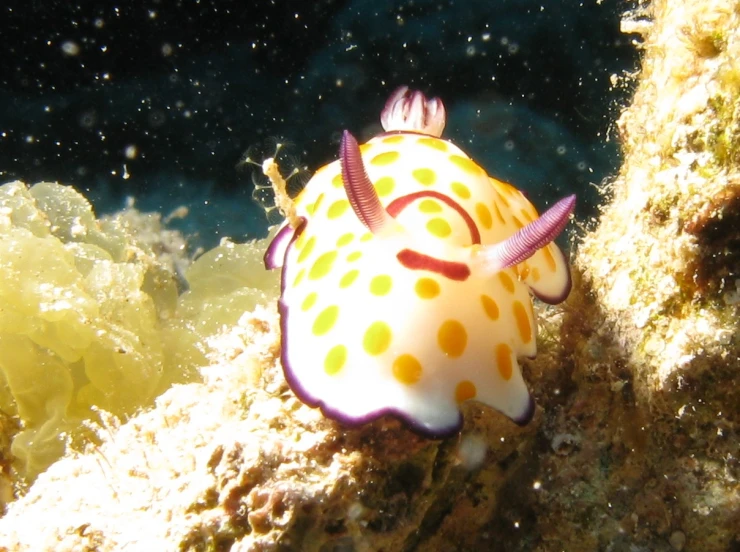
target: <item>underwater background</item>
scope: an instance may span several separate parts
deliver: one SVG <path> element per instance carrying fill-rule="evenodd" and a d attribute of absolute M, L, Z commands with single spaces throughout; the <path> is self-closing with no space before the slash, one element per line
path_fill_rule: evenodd
<path fill-rule="evenodd" d="M 141 211 L 159 211 L 165 216 L 183 204 L 189 208 L 188 216 L 171 222 L 188 236 L 191 247 L 213 248 L 224 235 L 239 241 L 264 235 L 268 224 L 263 209 L 252 199 L 254 167 L 241 162 L 246 155 L 258 161 L 273 154 L 276 142 L 291 144 L 281 150 L 280 161 L 284 173 L 299 167 L 303 183 L 313 170 L 336 158 L 341 130 L 349 129 L 363 142 L 379 130 L 378 114 L 389 93 L 402 83 L 443 99 L 449 115 L 445 136 L 462 147 L 493 175 L 529 192 L 539 210 L 572 191 L 579 192 L 579 216 L 589 216 L 597 197 L 595 186 L 620 165 L 612 122 L 629 91 L 612 91 L 611 76 L 635 68 L 638 56 L 628 37 L 619 33 L 619 17 L 627 6 L 614 0 L 563 1 L 496 0 L 382 2 L 375 0 L 270 1 L 260 2 L 202 1 L 101 3 L 83 0 L 79 2 L 10 2 L 3 5 L 0 26 L 6 53 L 0 57 L 0 180 L 49 181 L 71 184 L 92 201 L 98 215 L 120 210 L 131 195 Z"/>

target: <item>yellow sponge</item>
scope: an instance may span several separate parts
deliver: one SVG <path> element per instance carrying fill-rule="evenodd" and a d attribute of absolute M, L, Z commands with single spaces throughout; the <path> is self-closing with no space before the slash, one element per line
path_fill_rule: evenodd
<path fill-rule="evenodd" d="M 159 263 L 151 250 L 137 242 L 126 228 L 111 221 L 97 221 L 87 200 L 71 188 L 52 183 L 40 183 L 29 189 L 20 181 L 0 186 L 0 410 L 19 417 L 23 425 L 10 446 L 19 472 L 30 480 L 64 451 L 64 434 L 78 427 L 93 405 L 121 416 L 152 401 L 166 370 L 160 322 L 174 312 L 177 293 L 175 276 Z"/>

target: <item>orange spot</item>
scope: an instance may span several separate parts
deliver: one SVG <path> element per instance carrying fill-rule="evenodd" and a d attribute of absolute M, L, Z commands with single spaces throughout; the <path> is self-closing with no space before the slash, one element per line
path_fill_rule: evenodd
<path fill-rule="evenodd" d="M 515 288 L 514 283 L 511 277 L 507 273 L 502 271 L 498 273 L 499 278 L 501 282 L 504 287 L 508 292 L 513 294 L 515 292 Z"/>
<path fill-rule="evenodd" d="M 395 186 L 395 182 L 393 178 L 389 176 L 385 176 L 377 180 L 374 184 L 376 191 L 380 197 L 388 196 L 393 190 Z"/>
<path fill-rule="evenodd" d="M 524 262 L 517 266 L 519 266 L 519 275 L 521 279 L 526 279 L 530 274 L 530 268 L 526 262 Z"/>
<path fill-rule="evenodd" d="M 540 279 L 540 272 L 538 268 L 537 267 L 533 267 L 531 271 L 532 279 L 534 283 L 538 282 Z"/>
<path fill-rule="evenodd" d="M 548 267 L 552 272 L 556 272 L 556 262 L 553 255 L 551 251 L 551 246 L 549 245 L 542 249 Z"/>
<path fill-rule="evenodd" d="M 377 166 L 383 166 L 388 165 L 396 161 L 400 156 L 399 152 L 395 151 L 390 151 L 382 153 L 375 156 L 370 160 L 370 164 Z"/>
<path fill-rule="evenodd" d="M 518 330 L 523 343 L 529 343 L 532 339 L 532 328 L 529 316 L 523 304 L 519 301 L 513 301 L 513 312 Z"/>
<path fill-rule="evenodd" d="M 413 356 L 409 354 L 402 354 L 394 360 L 392 367 L 392 372 L 395 379 L 404 384 L 410 385 L 419 381 L 422 374 L 422 367 L 418 360 Z"/>
<path fill-rule="evenodd" d="M 484 310 L 487 316 L 492 320 L 497 320 L 499 316 L 499 309 L 495 301 L 490 297 L 486 295 L 481 295 L 481 302 Z"/>
<path fill-rule="evenodd" d="M 470 189 L 466 185 L 459 182 L 453 182 L 451 185 L 452 191 L 459 197 L 463 199 L 470 199 L 471 195 Z"/>
<path fill-rule="evenodd" d="M 440 294 L 440 287 L 436 280 L 425 277 L 418 280 L 415 285 L 415 291 L 418 296 L 423 299 L 431 299 Z"/>
<path fill-rule="evenodd" d="M 497 368 L 502 378 L 507 381 L 511 378 L 513 371 L 512 350 L 506 343 L 501 343 L 495 348 L 495 353 Z"/>
<path fill-rule="evenodd" d="M 458 404 L 474 398 L 477 394 L 477 390 L 474 384 L 467 380 L 463 380 L 457 384 L 455 391 L 455 398 Z"/>
<path fill-rule="evenodd" d="M 499 184 L 502 191 L 511 197 L 517 197 L 521 195 L 518 189 L 507 183 L 502 181 L 498 181 Z"/>
<path fill-rule="evenodd" d="M 505 220 L 499 208 L 498 204 L 495 200 L 493 204 L 493 205 L 496 216 L 499 221 L 502 225 L 506 224 Z"/>
<path fill-rule="evenodd" d="M 516 215 L 512 215 L 512 220 L 515 226 L 519 229 L 523 228 L 525 225 L 526 224 L 522 223 Z"/>
<path fill-rule="evenodd" d="M 526 208 L 521 208 L 520 212 L 522 216 L 527 222 L 528 223 L 534 222 L 535 218 L 528 212 Z"/>
<path fill-rule="evenodd" d="M 486 229 L 490 229 L 492 226 L 492 217 L 490 211 L 483 203 L 478 202 L 475 207 L 476 213 L 482 225 Z"/>
<path fill-rule="evenodd" d="M 460 168 L 467 173 L 472 175 L 478 177 L 485 175 L 485 172 L 473 161 L 465 157 L 453 154 L 449 156 L 449 160 L 455 165 Z"/>
<path fill-rule="evenodd" d="M 447 143 L 441 140 L 435 138 L 427 137 L 422 137 L 417 140 L 418 144 L 427 146 L 443 152 L 447 152 Z"/>
<path fill-rule="evenodd" d="M 459 357 L 464 353 L 467 343 L 467 333 L 463 325 L 458 320 L 446 320 L 440 327 L 438 331 L 438 343 L 443 352 L 448 356 L 455 358 Z"/>
<path fill-rule="evenodd" d="M 406 138 L 402 135 L 393 135 L 383 138 L 382 141 L 384 143 L 393 144 L 401 142 Z"/>
<path fill-rule="evenodd" d="M 497 196 L 498 198 L 503 204 L 507 209 L 510 209 L 510 204 L 508 201 L 504 196 L 498 189 L 497 191 Z"/>
<path fill-rule="evenodd" d="M 417 181 L 423 185 L 428 186 L 432 185 L 436 180 L 436 175 L 434 171 L 428 168 L 421 168 L 413 171 L 412 174 Z"/>

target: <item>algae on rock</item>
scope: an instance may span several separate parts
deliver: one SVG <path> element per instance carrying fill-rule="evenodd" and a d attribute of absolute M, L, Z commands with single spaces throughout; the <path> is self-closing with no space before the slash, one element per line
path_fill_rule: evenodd
<path fill-rule="evenodd" d="M 206 341 L 223 326 L 233 325 L 241 314 L 263 299 L 262 291 L 253 291 L 248 275 L 257 264 L 256 247 L 223 245 L 185 269 L 191 288 L 178 305 L 178 281 L 174 264 L 186 266 L 184 240 L 174 240 L 176 250 L 153 246 L 156 238 L 139 239 L 143 220 L 150 235 L 162 231 L 158 222 L 130 209 L 120 215 L 97 220 L 88 201 L 72 188 L 53 183 L 41 183 L 29 188 L 19 181 L 0 186 L 0 409 L 7 415 L 17 415 L 22 424 L 9 449 L 19 474 L 29 481 L 64 453 L 66 437 L 80 437 L 81 422 L 92 416 L 92 406 L 122 417 L 151 404 L 155 397 L 174 382 L 197 379 L 197 368 L 205 364 Z"/>

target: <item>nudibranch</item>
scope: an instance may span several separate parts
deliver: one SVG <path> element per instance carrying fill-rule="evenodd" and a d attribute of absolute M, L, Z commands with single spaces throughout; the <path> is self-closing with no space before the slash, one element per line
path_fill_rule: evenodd
<path fill-rule="evenodd" d="M 559 303 L 570 293 L 571 281 L 567 260 L 552 240 L 564 229 L 575 206 L 575 195 L 562 199 L 540 216 L 520 191 L 492 177 L 454 144 L 441 138 L 446 116 L 442 102 L 402 86 L 388 100 L 380 118 L 385 132 L 362 145 L 344 130 L 338 159 L 318 170 L 295 200 L 293 217 L 281 227 L 264 257 L 267 269 L 282 267 L 282 293 L 278 303 L 282 333 L 282 364 L 289 386 L 305 404 L 321 408 L 325 416 L 350 425 L 362 424 L 388 414 L 401 418 L 420 434 L 438 438 L 459 431 L 463 422 L 459 404 L 472 399 L 491 406 L 521 425 L 531 420 L 535 408 L 516 359 L 536 355 L 536 322 L 530 293 L 548 303 Z"/>

